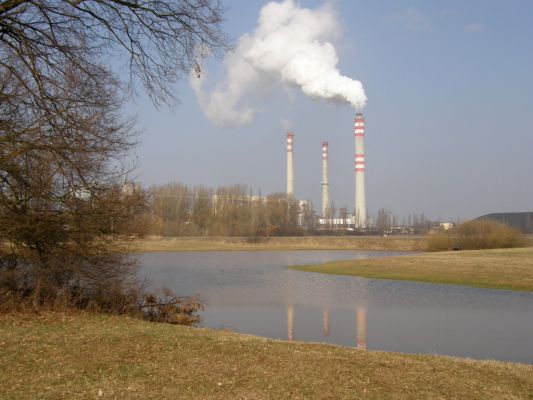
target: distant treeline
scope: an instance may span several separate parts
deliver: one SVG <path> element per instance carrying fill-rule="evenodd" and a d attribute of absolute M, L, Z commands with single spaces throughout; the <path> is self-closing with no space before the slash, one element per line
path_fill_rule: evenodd
<path fill-rule="evenodd" d="M 326 224 L 319 225 L 319 217 L 315 212 L 312 202 L 288 198 L 285 193 L 275 193 L 264 196 L 254 194 L 251 188 L 245 185 L 225 186 L 213 189 L 202 186 L 188 186 L 178 182 L 151 186 L 147 191 L 148 202 L 147 211 L 143 219 L 147 228 L 142 230 L 148 234 L 168 237 L 179 236 L 217 236 L 254 237 L 287 236 L 310 234 L 347 234 L 348 230 Z M 376 216 L 369 216 L 370 226 L 365 233 L 371 234 L 425 233 L 440 223 L 428 220 L 423 214 L 411 214 L 400 222 L 392 212 L 384 208 L 380 208 Z M 336 209 L 333 204 L 330 210 L 330 218 L 347 219 L 347 208 Z"/>
<path fill-rule="evenodd" d="M 428 219 L 423 213 L 417 214 L 418 213 L 409 214 L 407 218 L 404 218 L 400 221 L 398 217 L 390 211 L 383 207 L 378 209 L 376 218 L 369 216 L 370 224 L 375 227 L 376 230 L 381 233 L 394 233 L 397 228 L 409 228 L 409 233 L 427 233 L 433 228 L 439 227 L 439 222 Z"/>
<path fill-rule="evenodd" d="M 314 212 L 311 204 L 300 205 L 297 199 L 287 197 L 285 193 L 276 193 L 263 197 L 253 195 L 251 189 L 244 185 L 239 185 L 220 187 L 215 190 L 200 186 L 191 187 L 178 183 L 170 183 L 164 185 L 152 186 L 149 190 L 149 210 L 146 216 L 149 234 L 165 236 L 283 236 L 303 234 L 307 230 L 313 230 L 316 223 Z"/>

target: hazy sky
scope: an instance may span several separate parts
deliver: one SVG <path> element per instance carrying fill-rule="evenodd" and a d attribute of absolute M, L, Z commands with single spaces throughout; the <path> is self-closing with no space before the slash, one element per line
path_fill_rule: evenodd
<path fill-rule="evenodd" d="M 339 0 L 333 2 L 341 29 L 334 43 L 340 59 L 339 66 L 341 73 L 362 82 L 369 101 L 364 111 L 366 119 L 367 204 L 371 215 L 384 206 L 399 216 L 422 212 L 432 218 L 468 218 L 491 212 L 516 211 L 533 211 L 533 1 L 472 1 L 363 1 Z M 192 185 L 201 184 L 211 187 L 233 184 L 245 184 L 262 193 L 281 192 L 286 188 L 286 162 L 285 143 L 286 125 L 295 135 L 295 193 L 299 198 L 312 200 L 317 211 L 321 203 L 321 141 L 329 140 L 330 160 L 330 198 L 337 207 L 354 208 L 353 137 L 354 108 L 307 99 L 299 90 L 274 83 L 255 91 L 251 100 L 259 110 L 252 124 L 234 128 L 217 128 L 204 115 L 188 82 L 185 78 L 178 86 L 180 102 L 174 109 L 164 108 L 157 110 L 142 93 L 130 108 L 138 117 L 141 143 L 137 150 L 140 180 L 146 185 L 176 181 Z M 225 30 L 235 42 L 242 35 L 255 29 L 259 11 L 266 1 L 227 1 Z M 211 59 L 206 65 L 208 86 L 217 83 L 223 77 L 223 62 Z M 323 6 L 324 1 L 301 1 L 296 4 L 312 9 Z"/>

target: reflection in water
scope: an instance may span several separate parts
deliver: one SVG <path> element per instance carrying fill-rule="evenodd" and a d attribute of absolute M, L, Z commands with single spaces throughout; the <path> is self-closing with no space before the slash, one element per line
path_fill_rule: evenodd
<path fill-rule="evenodd" d="M 358 305 L 356 311 L 356 318 L 357 324 L 356 328 L 357 336 L 356 345 L 358 349 L 366 350 L 367 345 L 366 340 L 366 318 L 367 310 L 366 306 Z"/>
<path fill-rule="evenodd" d="M 293 341 L 294 339 L 294 307 L 291 305 L 287 305 L 287 336 L 289 341 Z"/>
<path fill-rule="evenodd" d="M 324 337 L 328 337 L 329 335 L 329 311 L 327 307 L 323 309 L 323 320 L 322 318 L 323 324 L 323 335 Z"/>
<path fill-rule="evenodd" d="M 367 305 L 357 305 L 355 308 L 355 321 L 356 335 L 355 344 L 358 349 L 365 350 L 367 349 Z M 293 341 L 295 338 L 295 326 L 294 322 L 295 306 L 287 304 L 286 306 L 287 320 L 287 337 L 288 341 Z M 322 307 L 322 333 L 323 337 L 329 337 L 330 333 L 330 316 L 328 307 Z"/>
<path fill-rule="evenodd" d="M 148 253 L 142 255 L 143 266 L 139 278 L 147 277 L 154 287 L 166 286 L 183 296 L 199 294 L 209 307 L 201 314 L 204 327 L 229 328 L 239 332 L 276 338 L 331 343 L 390 351 L 442 354 L 474 358 L 533 363 L 533 293 L 467 288 L 449 285 L 433 285 L 402 281 L 368 280 L 354 277 L 309 273 L 287 269 L 287 265 L 314 264 L 346 259 L 358 259 L 395 255 L 387 252 L 325 251 L 287 252 L 221 252 L 187 253 Z M 364 306 L 358 312 L 358 305 Z"/>

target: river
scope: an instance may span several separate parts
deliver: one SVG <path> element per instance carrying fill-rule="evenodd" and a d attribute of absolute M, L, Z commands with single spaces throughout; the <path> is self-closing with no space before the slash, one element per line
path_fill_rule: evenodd
<path fill-rule="evenodd" d="M 208 308 L 201 314 L 203 326 L 281 339 L 331 343 L 368 349 L 413 353 L 450 355 L 480 359 L 493 359 L 517 362 L 533 363 L 533 293 L 471 288 L 456 286 L 399 281 L 377 280 L 303 272 L 290 270 L 286 266 L 319 263 L 337 260 L 393 256 L 407 253 L 370 251 L 263 251 L 259 252 L 164 252 L 143 254 L 141 274 L 149 279 L 154 287 L 166 286 L 181 295 L 199 294 Z"/>

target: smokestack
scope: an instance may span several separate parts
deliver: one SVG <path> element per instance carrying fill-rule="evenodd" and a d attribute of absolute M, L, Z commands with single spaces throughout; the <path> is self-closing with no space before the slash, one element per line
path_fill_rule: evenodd
<path fill-rule="evenodd" d="M 367 222 L 365 192 L 365 154 L 364 147 L 365 125 L 364 119 L 362 113 L 357 113 L 355 120 L 355 161 L 354 165 L 355 173 L 355 200 L 354 221 L 356 228 L 366 228 Z"/>
<path fill-rule="evenodd" d="M 329 193 L 328 170 L 328 142 L 323 142 L 322 145 L 322 214 L 323 218 L 329 218 Z"/>
<path fill-rule="evenodd" d="M 294 135 L 291 133 L 287 133 L 287 197 L 294 196 L 294 179 L 293 158 L 293 139 Z"/>

